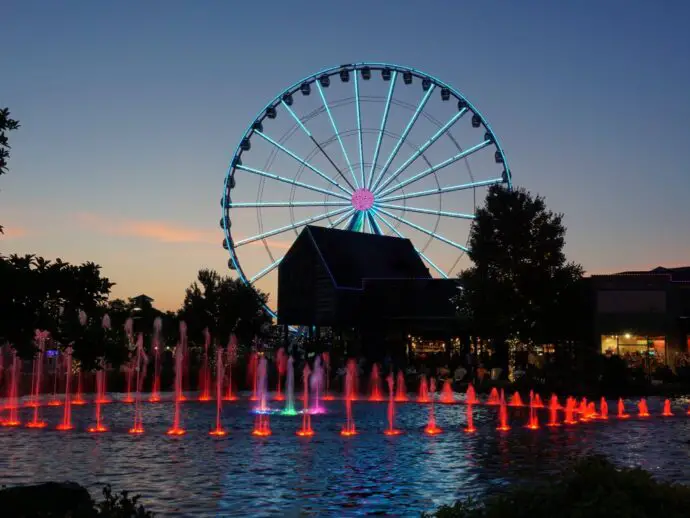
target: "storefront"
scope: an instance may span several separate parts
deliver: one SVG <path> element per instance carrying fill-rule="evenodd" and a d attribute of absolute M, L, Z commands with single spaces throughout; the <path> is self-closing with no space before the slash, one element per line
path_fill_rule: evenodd
<path fill-rule="evenodd" d="M 601 353 L 607 355 L 618 355 L 625 358 L 633 358 L 637 356 L 649 356 L 653 357 L 660 363 L 666 363 L 667 353 L 667 342 L 666 337 L 660 336 L 655 336 L 641 335 L 630 333 L 623 333 L 615 335 L 601 335 Z"/>

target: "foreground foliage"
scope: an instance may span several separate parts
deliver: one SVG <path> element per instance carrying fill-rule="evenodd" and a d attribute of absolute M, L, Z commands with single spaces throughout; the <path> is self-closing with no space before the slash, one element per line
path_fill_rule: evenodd
<path fill-rule="evenodd" d="M 564 472 L 562 476 L 551 482 L 531 487 L 518 487 L 500 495 L 490 496 L 486 500 L 477 502 L 470 500 L 439 508 L 435 513 L 423 515 L 429 518 L 599 518 L 658 518 L 676 518 L 687 517 L 690 512 L 690 486 L 655 481 L 650 473 L 638 468 L 617 468 L 603 457 L 596 456 L 583 459 Z"/>
<path fill-rule="evenodd" d="M 128 491 L 122 491 L 117 494 L 113 493 L 111 486 L 107 485 L 103 488 L 103 500 L 97 503 L 91 497 L 86 489 L 78 484 L 68 482 L 64 483 L 51 482 L 32 486 L 19 486 L 0 490 L 0 516 L 30 518 L 36 517 L 50 518 L 151 518 L 155 515 L 138 503 L 139 496 L 130 497 Z"/>

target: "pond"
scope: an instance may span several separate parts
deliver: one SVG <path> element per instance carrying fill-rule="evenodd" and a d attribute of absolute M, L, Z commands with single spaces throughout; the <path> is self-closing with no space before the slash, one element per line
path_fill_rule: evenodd
<path fill-rule="evenodd" d="M 251 403 L 245 400 L 224 404 L 223 421 L 230 434 L 219 439 L 208 435 L 215 422 L 216 403 L 186 402 L 182 410 L 182 426 L 188 431 L 183 437 L 169 437 L 165 433 L 172 423 L 172 403 L 143 404 L 144 435 L 128 435 L 133 419 L 133 405 L 115 402 L 103 406 L 104 421 L 111 431 L 92 435 L 84 430 L 94 422 L 94 406 L 73 407 L 74 432 L 55 431 L 63 413 L 60 407 L 41 407 L 42 417 L 50 423 L 47 429 L 0 428 L 0 484 L 8 486 L 46 481 L 75 481 L 89 488 L 97 498 L 104 483 L 142 495 L 142 501 L 160 516 L 355 516 L 373 514 L 413 516 L 459 498 L 496 491 L 514 482 L 529 482 L 559 471 L 568 459 L 595 452 L 609 456 L 618 464 L 628 466 L 640 465 L 662 479 L 690 483 L 690 418 L 686 414 L 687 400 L 673 401 L 674 417 L 660 417 L 662 402 L 651 398 L 648 404 L 653 417 L 589 422 L 555 428 L 526 429 L 527 409 L 510 409 L 511 431 L 496 432 L 497 407 L 476 406 L 474 410 L 476 434 L 465 434 L 466 406 L 436 404 L 437 423 L 445 433 L 432 437 L 423 433 L 430 405 L 411 403 L 396 404 L 396 425 L 406 433 L 390 437 L 382 433 L 388 423 L 386 403 L 355 402 L 353 410 L 358 436 L 340 437 L 345 418 L 343 401 L 326 402 L 327 413 L 311 417 L 315 435 L 308 439 L 295 436 L 302 416 L 270 415 L 271 437 L 251 436 L 255 418 Z M 31 409 L 20 410 L 22 422 L 29 421 Z M 627 402 L 629 412 L 634 414 L 635 402 Z M 543 410 L 538 417 L 544 423 L 548 414 Z"/>

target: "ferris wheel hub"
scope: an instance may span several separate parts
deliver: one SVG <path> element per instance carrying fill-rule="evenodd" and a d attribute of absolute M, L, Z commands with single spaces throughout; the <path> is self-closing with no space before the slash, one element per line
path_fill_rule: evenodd
<path fill-rule="evenodd" d="M 353 194 L 351 199 L 352 205 L 356 210 L 361 211 L 366 211 L 372 208 L 374 204 L 375 197 L 373 192 L 366 188 L 358 188 Z"/>

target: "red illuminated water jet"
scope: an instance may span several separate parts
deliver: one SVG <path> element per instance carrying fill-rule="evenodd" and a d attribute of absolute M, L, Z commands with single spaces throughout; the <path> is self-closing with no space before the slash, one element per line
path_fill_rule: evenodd
<path fill-rule="evenodd" d="M 279 401 L 284 401 L 285 397 L 282 392 L 282 380 L 285 374 L 287 366 L 287 356 L 285 352 L 284 348 L 279 348 L 276 355 L 277 379 L 276 394 L 275 392 L 274 400 Z"/>
<path fill-rule="evenodd" d="M 531 430 L 535 430 L 539 429 L 539 424 L 537 412 L 535 404 L 534 392 L 530 391 L 529 414 L 529 420 L 527 426 L 527 428 Z"/>
<path fill-rule="evenodd" d="M 510 427 L 508 423 L 508 417 L 507 406 L 503 389 L 501 389 L 499 401 L 499 424 L 497 428 L 498 431 L 509 431 Z"/>
<path fill-rule="evenodd" d="M 331 401 L 335 399 L 333 395 L 330 392 L 330 387 L 331 361 L 329 352 L 324 352 L 321 354 L 324 366 L 325 387 L 324 394 L 322 399 L 325 401 Z M 287 354 L 286 356 L 286 366 L 287 364 Z"/>
<path fill-rule="evenodd" d="M 181 334 L 181 340 L 177 345 L 175 349 L 175 379 L 174 386 L 175 390 L 174 403 L 174 408 L 173 425 L 166 433 L 167 435 L 174 436 L 180 436 L 186 434 L 185 430 L 181 426 L 180 406 L 183 399 L 182 396 L 184 370 L 184 347 L 182 343 L 182 332 Z"/>
<path fill-rule="evenodd" d="M 638 403 L 638 417 L 642 417 L 645 418 L 650 416 L 650 415 L 647 404 L 646 399 L 642 398 Z"/>
<path fill-rule="evenodd" d="M 205 402 L 211 401 L 211 380 L 209 362 L 209 349 L 211 338 L 208 328 L 203 329 L 204 341 L 204 353 L 202 362 L 199 373 L 199 394 L 198 401 Z"/>
<path fill-rule="evenodd" d="M 69 375 L 72 362 L 72 348 L 68 347 L 65 351 L 64 356 L 66 371 L 68 374 L 65 378 L 65 403 L 63 411 L 63 420 L 57 427 L 58 430 L 63 431 L 67 431 L 72 430 L 73 426 L 71 420 L 71 407 L 72 403 L 71 396 L 71 376 Z"/>
<path fill-rule="evenodd" d="M 520 407 L 524 406 L 524 403 L 523 403 L 520 395 L 519 392 L 514 392 L 514 394 L 510 397 L 509 404 L 510 406 L 519 407 Z"/>
<path fill-rule="evenodd" d="M 399 370 L 396 377 L 396 383 L 395 402 L 405 402 L 408 400 L 404 373 L 402 370 Z"/>
<path fill-rule="evenodd" d="M 386 380 L 388 385 L 389 395 L 388 405 L 387 412 L 388 426 L 384 433 L 385 435 L 390 436 L 396 436 L 402 433 L 400 430 L 395 428 L 395 404 L 394 402 L 396 398 L 394 396 L 394 381 L 392 373 L 387 376 Z"/>
<path fill-rule="evenodd" d="M 466 389 L 465 403 L 470 405 L 477 404 L 478 402 L 475 389 L 472 384 L 469 384 L 467 390 Z"/>
<path fill-rule="evenodd" d="M 135 360 L 133 356 L 128 363 L 126 367 L 126 395 L 122 402 L 130 404 L 134 403 L 134 399 L 132 395 L 132 386 L 134 373 L 135 369 L 134 364 Z M 98 395 L 96 399 L 99 399 Z"/>
<path fill-rule="evenodd" d="M 565 414 L 564 424 L 569 425 L 573 425 L 578 423 L 575 417 L 575 414 L 577 410 L 577 401 L 572 397 L 568 397 L 566 401 Z"/>
<path fill-rule="evenodd" d="M 557 427 L 561 425 L 558 421 L 558 412 L 561 407 L 559 403 L 558 398 L 556 394 L 552 394 L 549 404 L 549 421 L 547 424 L 548 427 Z"/>
<path fill-rule="evenodd" d="M 154 359 L 154 363 L 153 382 L 150 396 L 149 397 L 149 402 L 156 403 L 161 401 L 160 392 L 160 357 L 161 341 L 162 321 L 161 317 L 157 317 L 154 321 L 154 331 L 152 341 L 152 352 Z"/>
<path fill-rule="evenodd" d="M 140 434 L 144 433 L 142 409 L 141 408 L 141 390 L 146 371 L 146 364 L 147 360 L 143 346 L 143 333 L 138 334 L 137 344 L 134 367 L 136 372 L 136 388 L 135 399 L 134 420 L 133 427 L 129 429 L 129 434 Z"/>
<path fill-rule="evenodd" d="M 77 382 L 77 389 L 74 397 L 71 402 L 72 405 L 85 405 L 86 401 L 83 399 L 82 392 L 83 392 L 82 387 L 82 372 L 79 368 L 76 374 Z"/>
<path fill-rule="evenodd" d="M 256 415 L 254 428 L 252 431 L 252 435 L 260 437 L 269 437 L 272 433 L 270 427 L 269 418 L 269 414 L 260 413 Z"/>
<path fill-rule="evenodd" d="M 340 433 L 341 435 L 347 437 L 356 435 L 357 433 L 352 411 L 352 403 L 356 390 L 355 385 L 356 383 L 357 367 L 355 360 L 351 359 L 347 361 L 345 380 L 345 396 L 346 422 Z"/>
<path fill-rule="evenodd" d="M 586 412 L 584 416 L 585 421 L 586 420 L 591 420 L 596 419 L 599 417 L 596 411 L 596 408 L 595 403 L 591 402 L 589 403 L 588 403 Z"/>
<path fill-rule="evenodd" d="M 537 392 L 534 397 L 534 407 L 537 408 L 544 408 L 545 406 L 539 394 Z"/>
<path fill-rule="evenodd" d="M 212 436 L 221 437 L 227 435 L 227 431 L 223 429 L 221 417 L 222 417 L 222 401 L 223 387 L 222 385 L 224 376 L 223 375 L 224 370 L 223 359 L 223 349 L 219 347 L 216 347 L 216 419 L 215 428 L 208 433 Z"/>
<path fill-rule="evenodd" d="M 238 352 L 238 346 L 237 339 L 234 333 L 231 334 L 227 348 L 227 361 L 226 374 L 227 378 L 225 384 L 226 387 L 223 399 L 226 401 L 234 401 L 238 399 L 233 392 L 232 371 L 233 367 L 237 360 Z"/>
<path fill-rule="evenodd" d="M 59 406 L 63 403 L 57 397 L 58 382 L 60 370 L 60 352 L 61 351 L 57 350 L 55 356 L 55 364 L 53 380 L 53 392 L 51 397 L 48 403 L 48 406 Z"/>
<path fill-rule="evenodd" d="M 662 416 L 666 417 L 670 417 L 674 415 L 671 409 L 671 403 L 669 399 L 665 399 L 663 407 Z"/>
<path fill-rule="evenodd" d="M 311 426 L 311 415 L 309 411 L 309 378 L 311 371 L 308 364 L 305 364 L 303 371 L 303 401 L 302 424 L 301 428 L 295 433 L 301 437 L 309 437 L 314 435 L 314 432 Z"/>
<path fill-rule="evenodd" d="M 436 383 L 435 378 L 431 378 L 429 382 L 429 390 L 431 394 L 429 410 L 429 416 L 427 425 L 424 429 L 424 432 L 428 435 L 437 435 L 442 433 L 442 429 L 437 426 L 435 416 L 435 401 Z"/>
<path fill-rule="evenodd" d="M 490 392 L 489 397 L 487 403 L 489 405 L 499 405 L 500 403 L 500 399 L 499 394 L 497 388 L 493 387 Z"/>
<path fill-rule="evenodd" d="M 474 427 L 473 420 L 473 405 L 469 404 L 470 405 L 466 405 L 466 416 L 467 424 L 464 430 L 467 433 L 474 433 L 476 432 L 476 428 Z"/>
<path fill-rule="evenodd" d="M 430 401 L 429 397 L 427 379 L 423 373 L 420 377 L 418 396 L 417 401 L 421 403 L 429 403 Z"/>
<path fill-rule="evenodd" d="M 608 407 L 608 403 L 604 397 L 601 397 L 600 402 L 600 408 L 598 418 L 602 420 L 607 420 L 608 418 L 609 411 Z"/>
<path fill-rule="evenodd" d="M 440 399 L 441 403 L 450 404 L 455 402 L 454 395 L 452 388 L 451 381 L 450 379 L 446 379 L 443 385 Z"/>
<path fill-rule="evenodd" d="M 371 401 L 378 402 L 383 401 L 381 382 L 378 364 L 374 363 L 371 370 L 370 379 L 370 395 L 369 400 Z"/>
<path fill-rule="evenodd" d="M 14 349 L 11 350 L 12 360 L 10 368 L 10 385 L 8 391 L 8 402 L 6 408 L 10 409 L 8 419 L 2 422 L 2 426 L 11 427 L 16 427 L 21 425 L 18 414 L 19 400 L 19 385 L 21 373 L 21 363 Z"/>
<path fill-rule="evenodd" d="M 96 373 L 96 389 L 95 412 L 96 424 L 86 429 L 89 433 L 101 433 L 107 431 L 107 427 L 104 426 L 102 422 L 102 413 L 101 406 L 105 399 L 104 390 L 105 392 L 105 362 L 101 358 L 99 367 Z"/>
<path fill-rule="evenodd" d="M 40 398 L 43 360 L 43 356 L 45 348 L 45 344 L 48 334 L 44 332 L 37 330 L 35 336 L 35 342 L 37 346 L 37 351 L 33 360 L 32 379 L 32 387 L 31 404 L 33 407 L 33 418 L 26 426 L 30 428 L 43 428 L 47 426 L 46 422 L 40 419 L 39 413 L 40 411 Z"/>
<path fill-rule="evenodd" d="M 582 416 L 580 417 L 585 419 L 587 418 L 588 408 L 588 402 L 586 396 L 581 399 L 577 412 Z"/>
<path fill-rule="evenodd" d="M 622 398 L 619 398 L 617 406 L 617 415 L 618 419 L 627 419 L 631 416 L 625 412 L 625 407 L 624 402 Z"/>

